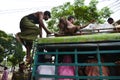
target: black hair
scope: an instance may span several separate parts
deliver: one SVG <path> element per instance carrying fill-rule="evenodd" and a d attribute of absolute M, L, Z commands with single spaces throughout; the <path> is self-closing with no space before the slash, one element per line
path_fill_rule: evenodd
<path fill-rule="evenodd" d="M 46 11 L 45 10 L 44 15 L 48 15 L 49 17 L 50 18 L 51 18 L 51 14 L 50 11 Z"/>
<path fill-rule="evenodd" d="M 72 18 L 76 19 L 75 18 L 74 16 L 70 16 L 69 15 L 68 20 L 71 20 Z"/>
<path fill-rule="evenodd" d="M 107 21 L 110 25 L 111 24 L 114 22 L 114 19 L 110 17 L 110 19 L 109 17 Z"/>
<path fill-rule="evenodd" d="M 107 22 L 108 21 L 113 20 L 113 18 L 108 18 Z"/>
<path fill-rule="evenodd" d="M 9 68 L 5 67 L 4 66 L 4 70 L 7 70 Z"/>

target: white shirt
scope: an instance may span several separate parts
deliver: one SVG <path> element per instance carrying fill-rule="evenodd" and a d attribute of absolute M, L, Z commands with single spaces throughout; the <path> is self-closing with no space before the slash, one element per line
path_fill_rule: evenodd
<path fill-rule="evenodd" d="M 84 33 L 85 32 L 95 32 L 97 31 L 93 29 L 98 29 L 98 24 L 96 23 L 90 23 L 89 25 L 82 29 Z"/>
<path fill-rule="evenodd" d="M 93 29 L 97 28 L 97 23 L 91 23 L 86 27 L 84 28 L 86 29 Z"/>
<path fill-rule="evenodd" d="M 38 66 L 37 70 L 38 74 L 47 75 L 55 75 L 55 66 L 50 65 L 52 66 L 48 65 L 41 65 L 39 66 Z M 37 80 L 56 80 L 53 78 L 40 78 Z"/>
<path fill-rule="evenodd" d="M 113 28 L 115 27 L 113 25 L 108 23 L 103 23 L 105 24 L 99 24 L 99 29 L 106 29 L 104 30 L 100 30 L 100 32 L 102 32 L 113 31 L 112 27 Z M 110 28 L 112 29 L 109 29 Z"/>

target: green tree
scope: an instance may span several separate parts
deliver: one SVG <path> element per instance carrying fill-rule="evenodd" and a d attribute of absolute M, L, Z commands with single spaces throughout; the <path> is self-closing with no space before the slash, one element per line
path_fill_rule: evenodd
<path fill-rule="evenodd" d="M 16 64 L 21 61 L 22 61 L 25 54 L 24 52 L 23 54 L 23 50 L 22 46 L 16 39 L 13 35 L 5 33 L 5 32 L 0 30 L 0 56 L 1 54 L 0 58 L 0 62 L 2 62 L 4 58 L 6 58 L 7 57 L 9 61 L 10 59 L 11 63 Z"/>
<path fill-rule="evenodd" d="M 10 47 L 9 43 L 11 40 L 11 39 L 5 32 L 0 30 L 0 56 L 1 54 L 0 58 L 0 62 L 2 62 L 3 58 L 8 54 L 9 50 L 9 45 Z"/>
<path fill-rule="evenodd" d="M 14 54 L 9 56 L 8 59 L 9 63 L 10 61 L 13 68 L 14 67 L 20 62 L 23 61 L 24 55 L 25 57 L 25 52 L 21 52 L 23 53 L 14 53 Z"/>
<path fill-rule="evenodd" d="M 98 3 L 98 1 L 96 0 L 91 0 L 89 4 L 90 5 L 85 5 L 85 0 L 74 0 L 74 3 L 72 4 L 69 3 L 71 2 L 67 2 L 64 4 L 63 5 L 52 8 L 52 18 L 48 23 L 49 27 L 48 25 L 49 29 L 50 29 L 55 32 L 59 31 L 58 30 L 57 26 L 59 18 L 64 16 L 65 17 L 70 16 L 68 15 L 72 15 L 76 17 L 76 24 L 81 25 L 83 25 L 91 21 L 91 20 L 95 20 L 99 23 L 103 23 L 104 22 L 106 18 L 111 17 L 109 16 L 113 13 L 112 12 L 108 7 L 105 7 L 100 10 L 98 10 L 96 6 Z"/>
<path fill-rule="evenodd" d="M 20 62 L 23 61 L 24 55 L 25 57 L 25 52 L 23 50 L 21 43 L 20 43 L 16 40 L 17 39 L 13 37 L 11 44 L 13 44 L 12 49 L 11 47 L 12 53 L 13 54 L 8 57 L 8 62 L 9 60 L 12 64 L 12 66 L 14 66 Z"/>

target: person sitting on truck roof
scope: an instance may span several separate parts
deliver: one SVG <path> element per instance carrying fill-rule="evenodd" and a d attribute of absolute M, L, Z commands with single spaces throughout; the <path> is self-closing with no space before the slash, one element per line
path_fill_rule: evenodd
<path fill-rule="evenodd" d="M 75 17 L 73 16 L 68 16 L 67 20 L 65 17 L 62 17 L 60 18 L 58 26 L 60 30 L 59 33 L 61 34 L 65 34 L 69 35 L 73 34 L 77 32 L 79 32 L 79 30 L 84 28 L 90 24 L 90 23 L 84 26 L 77 25 L 73 24 L 75 23 Z"/>
<path fill-rule="evenodd" d="M 103 32 L 110 32 L 114 30 L 115 26 L 113 26 L 114 20 L 114 19 L 110 17 L 111 18 L 109 18 L 106 20 L 108 21 L 103 24 L 99 24 L 99 28 L 102 29 L 98 31 Z"/>

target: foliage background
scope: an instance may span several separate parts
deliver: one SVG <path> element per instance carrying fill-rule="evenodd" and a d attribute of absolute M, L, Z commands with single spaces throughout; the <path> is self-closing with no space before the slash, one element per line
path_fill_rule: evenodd
<path fill-rule="evenodd" d="M 0 64 L 2 61 L 2 65 L 6 66 L 8 62 L 10 64 L 8 65 L 16 66 L 14 65 L 18 64 L 21 60 L 22 62 L 25 55 L 25 52 L 23 52 L 22 44 L 17 41 L 15 37 L 11 34 L 7 34 L 6 32 L 0 30 Z"/>
<path fill-rule="evenodd" d="M 75 16 L 76 20 L 75 24 L 77 25 L 81 25 L 82 26 L 88 23 L 92 20 L 94 20 L 98 23 L 104 23 L 107 18 L 110 17 L 111 13 L 112 15 L 112 11 L 107 7 L 105 7 L 100 10 L 97 9 L 96 5 L 98 4 L 98 0 L 91 0 L 89 4 L 90 5 L 85 5 L 85 0 L 74 0 L 74 3 L 72 4 L 69 2 L 64 3 L 66 4 L 60 5 L 62 6 L 53 7 L 51 11 L 52 15 L 52 19 L 48 22 L 48 26 L 50 30 L 54 32 L 58 32 L 59 29 L 58 29 L 57 25 L 60 18 L 61 17 L 66 17 L 66 18 L 70 15 Z"/>

